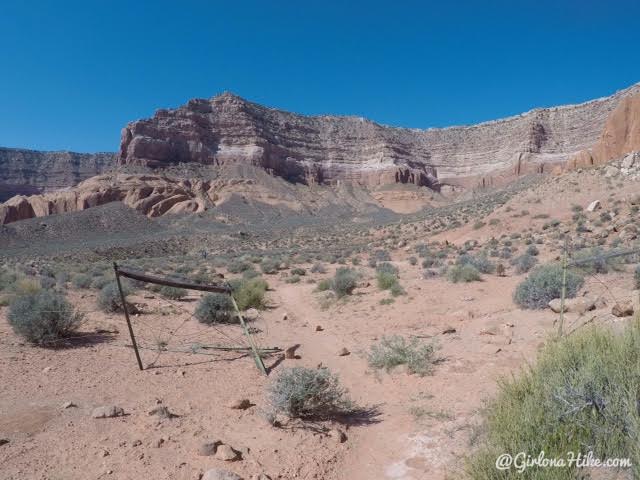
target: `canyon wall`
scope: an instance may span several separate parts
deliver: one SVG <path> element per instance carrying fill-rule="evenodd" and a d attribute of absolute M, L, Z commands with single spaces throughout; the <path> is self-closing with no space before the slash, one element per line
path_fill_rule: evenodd
<path fill-rule="evenodd" d="M 521 174 L 550 171 L 554 165 L 565 163 L 579 152 L 592 147 L 599 138 L 608 116 L 621 100 L 640 92 L 640 83 L 608 97 L 576 105 L 538 109 L 516 116 L 477 125 L 424 130 L 388 127 L 358 117 L 304 116 L 261 106 L 228 93 L 209 99 L 196 99 L 179 108 L 158 110 L 153 118 L 130 123 L 122 131 L 119 163 L 123 165 L 143 165 L 154 168 L 185 162 L 219 165 L 227 163 L 250 163 L 293 182 L 334 184 L 341 181 L 369 186 L 397 183 L 409 183 L 439 189 L 444 185 L 479 186 L 502 184 Z"/>
<path fill-rule="evenodd" d="M 5 200 L 15 195 L 29 195 L 51 191 L 76 185 L 82 181 L 106 171 L 114 167 L 116 162 L 116 155 L 112 153 L 106 153 L 86 154 L 70 152 L 48 152 L 7 148 L 0 148 L 0 202 Z"/>

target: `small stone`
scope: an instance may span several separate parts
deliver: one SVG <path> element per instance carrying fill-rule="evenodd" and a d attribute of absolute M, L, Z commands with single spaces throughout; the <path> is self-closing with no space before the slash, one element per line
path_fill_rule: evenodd
<path fill-rule="evenodd" d="M 289 317 L 287 312 L 284 312 L 282 316 L 282 320 L 288 320 Z"/>
<path fill-rule="evenodd" d="M 338 352 L 338 356 L 346 356 L 350 355 L 351 352 L 347 349 L 344 347 Z"/>
<path fill-rule="evenodd" d="M 198 451 L 198 455 L 203 456 L 211 456 L 215 454 L 218 447 L 222 442 L 218 440 L 212 441 L 205 442 L 199 446 Z"/>
<path fill-rule="evenodd" d="M 142 441 L 139 439 L 137 439 L 132 442 L 132 447 L 136 447 L 142 445 Z"/>
<path fill-rule="evenodd" d="M 254 321 L 258 319 L 260 315 L 260 313 L 257 309 L 253 308 L 250 308 L 244 312 L 244 318 L 249 321 Z"/>
<path fill-rule="evenodd" d="M 442 334 L 451 334 L 456 333 L 457 329 L 451 326 L 447 326 L 442 332 Z"/>
<path fill-rule="evenodd" d="M 152 445 L 155 448 L 159 448 L 165 443 L 165 439 L 161 437 L 153 442 Z"/>
<path fill-rule="evenodd" d="M 237 452 L 233 448 L 225 444 L 221 444 L 223 445 L 218 446 L 215 454 L 215 458 L 226 461 L 233 461 L 237 460 L 239 456 Z"/>
<path fill-rule="evenodd" d="M 52 369 L 52 368 L 50 365 L 49 367 L 45 367 L 42 371 L 42 373 L 49 373 Z"/>
<path fill-rule="evenodd" d="M 315 331 L 319 332 L 324 330 L 322 326 L 318 325 L 315 327 Z"/>
<path fill-rule="evenodd" d="M 594 200 L 588 205 L 586 210 L 589 212 L 593 212 L 596 210 L 601 208 L 601 202 L 598 200 Z"/>
<path fill-rule="evenodd" d="M 253 405 L 249 399 L 243 398 L 241 399 L 237 399 L 227 404 L 227 407 L 233 409 L 245 410 L 249 408 Z"/>
<path fill-rule="evenodd" d="M 4 438 L 0 438 L 0 446 L 6 445 L 7 444 L 11 442 L 8 439 Z"/>
<path fill-rule="evenodd" d="M 612 308 L 611 312 L 614 316 L 619 317 L 625 317 L 633 315 L 634 311 L 633 306 L 631 302 L 617 302 Z"/>
<path fill-rule="evenodd" d="M 300 345 L 293 345 L 295 346 L 288 347 L 285 351 L 285 358 L 288 359 L 296 359 L 296 351 L 299 346 Z"/>
<path fill-rule="evenodd" d="M 329 431 L 329 436 L 334 439 L 337 443 L 344 443 L 347 439 L 345 432 L 341 430 L 336 428 Z"/>
<path fill-rule="evenodd" d="M 102 406 L 94 409 L 92 413 L 92 417 L 97 419 L 100 418 L 111 418 L 120 416 L 124 415 L 124 411 L 121 407 L 115 406 Z"/>
<path fill-rule="evenodd" d="M 62 409 L 66 409 L 76 407 L 78 406 L 74 403 L 70 401 L 66 401 L 68 402 L 63 403 L 61 407 Z"/>
<path fill-rule="evenodd" d="M 215 468 L 207 471 L 203 475 L 200 480 L 244 480 L 240 476 L 230 471 L 222 469 Z"/>

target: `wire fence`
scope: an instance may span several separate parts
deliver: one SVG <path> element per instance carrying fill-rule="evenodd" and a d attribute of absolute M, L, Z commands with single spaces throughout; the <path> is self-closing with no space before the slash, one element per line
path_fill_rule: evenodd
<path fill-rule="evenodd" d="M 634 311 L 634 300 L 632 291 L 636 290 L 635 279 L 623 285 L 618 284 L 612 280 L 610 273 L 628 271 L 628 264 L 637 264 L 640 260 L 640 249 L 614 249 L 608 252 L 598 247 L 592 248 L 575 248 L 566 238 L 562 251 L 562 291 L 560 300 L 558 324 L 558 336 L 569 335 L 588 324 L 607 322 L 626 314 L 639 313 Z M 568 305 L 567 276 L 572 270 L 584 278 L 581 289 L 585 301 L 572 312 Z M 567 313 L 577 313 L 567 322 Z M 640 298 L 636 304 L 640 304 Z"/>

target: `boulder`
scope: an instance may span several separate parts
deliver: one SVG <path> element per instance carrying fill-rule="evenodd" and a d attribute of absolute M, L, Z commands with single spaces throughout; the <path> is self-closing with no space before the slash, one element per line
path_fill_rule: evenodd
<path fill-rule="evenodd" d="M 596 300 L 584 297 L 577 298 L 569 298 L 565 299 L 564 308 L 564 312 L 568 312 L 577 313 L 581 315 L 596 308 L 595 306 Z M 548 305 L 551 310 L 556 313 L 561 313 L 561 299 L 558 298 L 550 301 Z"/>
<path fill-rule="evenodd" d="M 634 311 L 633 305 L 631 301 L 622 301 L 616 303 L 612 308 L 611 312 L 614 316 L 619 317 L 625 317 L 633 315 Z"/>

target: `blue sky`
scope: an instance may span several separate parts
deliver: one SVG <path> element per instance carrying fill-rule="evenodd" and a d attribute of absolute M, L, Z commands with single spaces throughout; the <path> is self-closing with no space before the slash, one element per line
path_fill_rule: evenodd
<path fill-rule="evenodd" d="M 0 146 L 55 150 L 114 151 L 118 149 L 120 129 L 129 121 L 150 116 L 158 108 L 175 107 L 194 97 L 210 97 L 225 90 L 266 105 L 307 114 L 344 114 L 364 116 L 384 124 L 421 128 L 473 123 L 515 114 L 537 107 L 579 102 L 606 95 L 640 81 L 640 2 L 636 1 L 428 1 L 257 1 L 253 2 L 177 1 L 0 1 Z"/>

